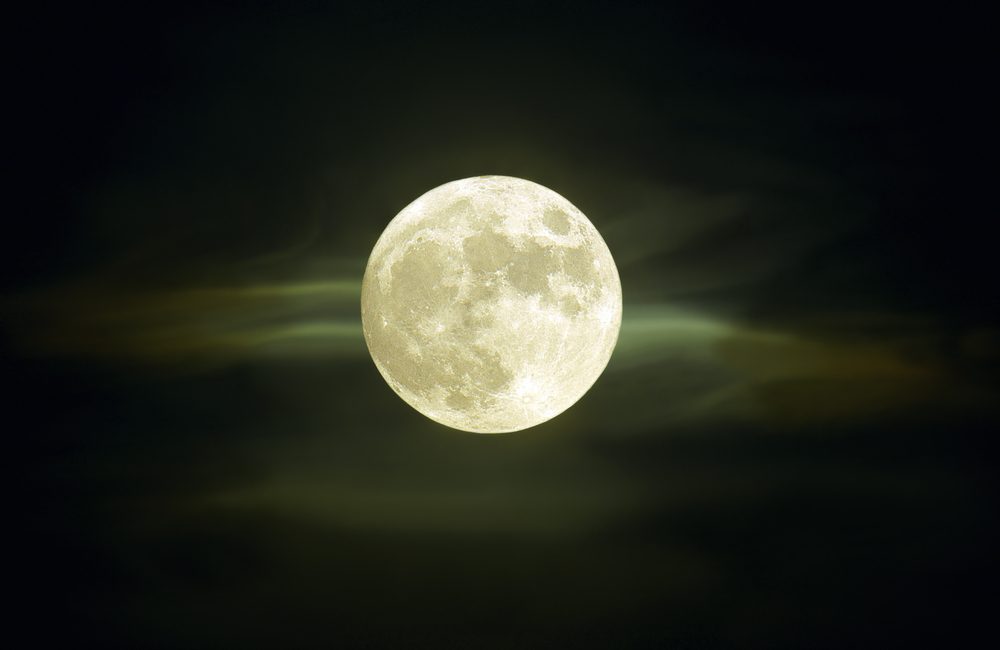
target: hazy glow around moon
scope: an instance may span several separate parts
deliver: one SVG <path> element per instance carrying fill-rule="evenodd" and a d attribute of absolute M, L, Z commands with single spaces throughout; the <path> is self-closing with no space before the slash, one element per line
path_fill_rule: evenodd
<path fill-rule="evenodd" d="M 363 280 L 361 306 L 364 335 L 373 360 L 386 381 L 401 398 L 427 417 L 453 428 L 480 433 L 505 433 L 535 426 L 563 412 L 585 394 L 606 367 L 618 337 L 622 311 L 621 285 L 616 267 L 605 242 L 584 214 L 560 195 L 536 183 L 512 177 L 490 176 L 457 180 L 428 191 L 401 211 L 389 224 L 372 250 Z"/>

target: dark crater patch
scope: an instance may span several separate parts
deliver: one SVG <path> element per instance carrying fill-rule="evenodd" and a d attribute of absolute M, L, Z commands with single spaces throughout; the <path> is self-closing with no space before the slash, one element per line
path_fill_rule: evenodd
<path fill-rule="evenodd" d="M 534 242 L 526 242 L 522 251 L 518 251 L 516 256 L 507 271 L 507 276 L 511 285 L 519 291 L 526 294 L 543 294 L 548 291 L 548 275 L 561 269 L 561 263 L 553 251 Z"/>
<path fill-rule="evenodd" d="M 542 219 L 545 226 L 552 232 L 558 235 L 565 235 L 569 233 L 570 229 L 570 222 L 566 214 L 559 210 L 551 208 L 545 211 Z"/>

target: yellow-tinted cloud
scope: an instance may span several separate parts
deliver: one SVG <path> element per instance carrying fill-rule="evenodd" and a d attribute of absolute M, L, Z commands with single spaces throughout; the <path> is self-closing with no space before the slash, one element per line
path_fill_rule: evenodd
<path fill-rule="evenodd" d="M 790 424 L 848 419 L 901 411 L 925 401 L 952 405 L 979 398 L 957 379 L 961 374 L 933 353 L 933 340 L 910 333 L 855 340 L 762 328 L 660 304 L 626 307 L 620 339 L 605 380 L 627 393 L 621 398 L 640 401 L 615 424 L 628 427 L 629 418 L 641 414 L 635 426 L 666 423 L 735 420 Z M 360 280 L 346 277 L 334 279 L 224 287 L 212 286 L 143 291 L 112 290 L 102 285 L 83 285 L 24 296 L 6 306 L 15 344 L 21 352 L 36 356 L 76 358 L 194 372 L 259 359 L 358 359 L 366 355 L 358 311 Z M 641 381 L 644 398 L 628 387 L 632 381 Z M 642 400 L 656 395 L 656 405 Z"/>
<path fill-rule="evenodd" d="M 87 286 L 49 291 L 23 298 L 10 307 L 16 314 L 15 341 L 25 352 L 41 356 L 61 356 L 125 362 L 212 365 L 268 354 L 336 356 L 362 354 L 364 349 L 357 309 L 361 281 L 343 278 L 334 280 L 227 287 L 201 287 L 154 291 L 129 291 Z"/>

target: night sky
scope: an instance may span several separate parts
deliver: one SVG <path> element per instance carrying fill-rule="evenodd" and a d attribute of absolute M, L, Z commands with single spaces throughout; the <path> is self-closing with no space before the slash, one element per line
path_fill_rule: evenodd
<path fill-rule="evenodd" d="M 1000 333 L 996 277 L 995 120 L 989 24 L 983 16 L 874 3 L 764 4 L 500 3 L 254 3 L 34 6 L 5 19 L 4 227 L 0 243 L 0 346 L 10 487 L 5 525 L 11 639 L 27 634 L 25 647 L 178 648 L 963 648 L 985 632 L 995 636 Z M 489 437 L 450 430 L 414 412 L 387 387 L 367 354 L 359 320 L 360 285 L 368 254 L 389 220 L 419 194 L 451 180 L 489 173 L 539 182 L 573 201 L 600 230 L 618 264 L 625 302 L 621 337 L 608 368 L 587 395 L 560 417 L 523 432 Z"/>

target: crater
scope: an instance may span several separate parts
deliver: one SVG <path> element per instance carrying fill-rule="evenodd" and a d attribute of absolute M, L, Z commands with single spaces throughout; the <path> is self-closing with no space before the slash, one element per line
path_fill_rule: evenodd
<path fill-rule="evenodd" d="M 446 285 L 442 282 L 450 265 L 448 247 L 433 241 L 421 241 L 409 247 L 404 256 L 393 264 L 390 271 L 391 283 L 390 292 L 403 298 L 394 302 L 388 302 L 388 306 L 411 306 L 415 304 L 440 304 L 452 301 L 458 293 L 458 287 Z"/>
<path fill-rule="evenodd" d="M 507 236 L 491 230 L 467 237 L 463 242 L 463 252 L 466 263 L 476 272 L 489 273 L 503 269 L 514 260 L 517 253 L 513 241 Z"/>
<path fill-rule="evenodd" d="M 548 274 L 558 270 L 560 265 L 552 250 L 534 242 L 526 242 L 523 250 L 519 252 L 507 272 L 508 280 L 513 287 L 524 294 L 545 294 L 548 290 Z"/>
<path fill-rule="evenodd" d="M 566 274 L 582 282 L 586 282 L 591 280 L 595 274 L 593 263 L 594 259 L 593 253 L 581 247 L 576 248 L 565 248 L 561 249 L 561 254 L 563 262 L 563 269 Z"/>
<path fill-rule="evenodd" d="M 468 411 L 475 404 L 473 399 L 459 390 L 451 389 L 445 402 L 447 406 L 453 409 L 461 411 Z"/>
<path fill-rule="evenodd" d="M 579 301 L 573 296 L 565 296 L 559 300 L 559 310 L 565 315 L 569 317 L 575 317 L 581 313 L 582 309 Z"/>
<path fill-rule="evenodd" d="M 565 235 L 569 233 L 570 229 L 570 222 L 565 213 L 558 209 L 550 208 L 544 212 L 542 219 L 544 225 L 552 232 L 559 235 Z"/>

